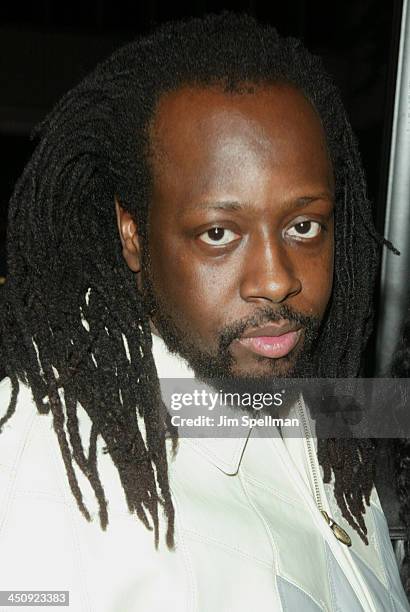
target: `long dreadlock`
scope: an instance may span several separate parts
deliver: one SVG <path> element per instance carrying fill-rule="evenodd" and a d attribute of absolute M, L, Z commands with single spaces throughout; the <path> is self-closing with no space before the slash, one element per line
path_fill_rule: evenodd
<path fill-rule="evenodd" d="M 148 315 L 134 278 L 122 259 L 114 209 L 114 195 L 134 217 L 144 240 L 151 186 L 149 127 L 160 95 L 186 84 L 202 86 L 222 83 L 228 92 L 242 83 L 286 82 L 299 88 L 317 109 L 325 130 L 336 181 L 334 288 L 316 351 L 318 377 L 354 377 L 359 373 L 361 355 L 371 330 L 373 285 L 377 269 L 379 248 L 383 241 L 374 230 L 359 153 L 337 91 L 318 58 L 308 54 L 298 40 L 280 38 L 274 28 L 259 24 L 250 16 L 226 14 L 164 25 L 152 34 L 120 49 L 72 90 L 68 92 L 36 130 L 40 141 L 16 188 L 10 204 L 8 243 L 9 278 L 1 297 L 1 357 L 12 384 L 12 399 L 0 426 L 14 413 L 20 380 L 31 387 L 39 413 L 51 413 L 72 492 L 82 513 L 89 518 L 73 466 L 74 461 L 88 478 L 98 500 L 102 528 L 108 523 L 107 500 L 98 474 L 96 444 L 100 435 L 118 470 L 129 508 L 150 528 L 152 522 L 158 544 L 158 511 L 162 504 L 168 521 L 167 544 L 173 546 L 174 513 L 168 480 L 165 436 L 170 427 L 162 403 L 152 352 Z M 319 440 L 318 454 L 327 482 L 334 471 L 336 499 L 346 520 L 367 541 L 363 516 L 373 485 L 373 446 L 365 440 Z M 79 433 L 77 410 L 79 402 L 93 422 L 88 452 L 84 450 Z"/>
<path fill-rule="evenodd" d="M 399 500 L 399 516 L 405 529 L 405 538 L 404 555 L 400 573 L 406 594 L 410 599 L 410 497 L 409 493 L 410 489 L 410 440 L 407 438 L 399 438 L 397 439 L 388 440 L 391 454 L 393 461 L 394 482 L 398 500 Z M 410 377 L 410 309 L 409 309 L 400 341 L 393 358 L 391 365 L 390 372 L 393 377 L 400 378 L 406 378 Z"/>

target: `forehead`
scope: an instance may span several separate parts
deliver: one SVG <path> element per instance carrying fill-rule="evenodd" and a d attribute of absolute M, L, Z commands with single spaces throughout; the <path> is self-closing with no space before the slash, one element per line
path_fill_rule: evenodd
<path fill-rule="evenodd" d="M 241 166 L 246 169 L 249 175 L 253 168 L 266 169 L 270 172 L 278 171 L 284 177 L 297 173 L 299 181 L 303 179 L 303 173 L 320 181 L 332 173 L 327 148 L 325 135 L 320 118 L 313 106 L 301 92 L 292 86 L 283 84 L 266 84 L 240 88 L 241 93 L 224 91 L 221 86 L 204 87 L 188 86 L 163 94 L 158 103 L 150 127 L 150 135 L 154 181 L 171 188 L 183 182 L 185 186 L 185 196 L 190 184 L 196 191 L 213 189 L 216 184 L 229 188 L 234 181 L 237 186 Z"/>
<path fill-rule="evenodd" d="M 215 131 L 229 132 L 233 128 L 244 129 L 256 139 L 268 137 L 273 128 L 288 140 L 297 132 L 303 131 L 305 136 L 320 136 L 324 145 L 325 137 L 319 115 L 303 93 L 291 85 L 279 84 L 242 86 L 239 93 L 225 91 L 218 85 L 206 87 L 184 86 L 176 90 L 163 94 L 158 101 L 151 124 L 150 134 L 154 144 L 164 149 L 183 150 L 187 141 L 191 142 L 193 134 L 205 138 L 215 135 Z"/>

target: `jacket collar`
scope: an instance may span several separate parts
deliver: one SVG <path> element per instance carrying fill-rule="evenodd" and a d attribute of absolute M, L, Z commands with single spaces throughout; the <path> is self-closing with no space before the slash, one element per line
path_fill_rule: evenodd
<path fill-rule="evenodd" d="M 184 442 L 194 447 L 202 456 L 213 464 L 224 473 L 230 475 L 236 474 L 240 464 L 252 427 L 244 431 L 244 436 L 239 438 L 238 437 L 226 438 L 212 438 L 208 437 L 196 438 L 184 438 Z M 195 378 L 194 372 L 190 367 L 186 360 L 176 354 L 170 353 L 163 340 L 158 336 L 152 333 L 152 351 L 159 379 L 172 379 Z"/>

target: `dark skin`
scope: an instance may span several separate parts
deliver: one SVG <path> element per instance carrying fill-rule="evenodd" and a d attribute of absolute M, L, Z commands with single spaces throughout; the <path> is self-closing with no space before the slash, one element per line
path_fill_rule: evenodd
<path fill-rule="evenodd" d="M 189 330 L 189 342 L 197 349 L 216 356 L 220 333 L 240 322 L 247 330 L 273 321 L 284 306 L 303 316 L 322 319 L 331 295 L 333 276 L 334 239 L 333 220 L 334 178 L 321 121 L 313 107 L 299 91 L 286 85 L 253 86 L 254 93 L 227 93 L 217 87 L 185 87 L 163 95 L 159 102 L 151 126 L 153 190 L 149 213 L 148 247 L 150 256 L 149 278 L 156 296 L 182 334 Z M 289 375 L 305 344 L 305 327 L 299 324 L 298 342 L 288 356 L 275 359 L 254 354 L 236 339 L 230 342 L 229 353 L 232 360 L 230 372 L 233 376 Z M 139 288 L 144 288 L 143 247 L 134 218 L 116 202 L 118 223 L 125 261 L 136 274 Z M 155 333 L 155 314 L 151 325 Z"/>

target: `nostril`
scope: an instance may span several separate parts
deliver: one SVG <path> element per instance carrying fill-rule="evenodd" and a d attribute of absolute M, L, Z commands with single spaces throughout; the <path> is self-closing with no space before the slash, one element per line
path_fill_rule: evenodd
<path fill-rule="evenodd" d="M 251 300 L 266 301 L 274 303 L 280 303 L 291 297 L 296 295 L 301 292 L 302 286 L 301 281 L 296 277 L 291 274 L 285 273 L 277 274 L 265 274 L 260 271 L 243 278 L 241 285 L 240 291 L 242 299 L 249 301 Z"/>

